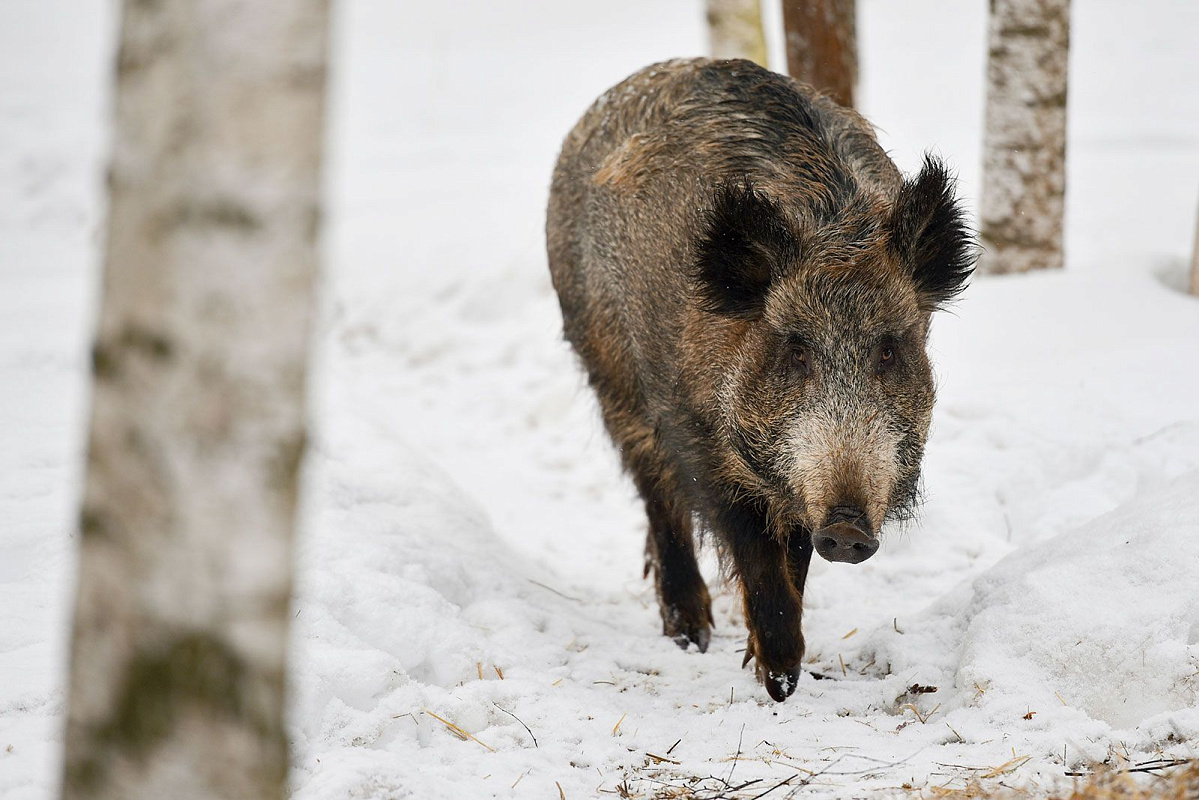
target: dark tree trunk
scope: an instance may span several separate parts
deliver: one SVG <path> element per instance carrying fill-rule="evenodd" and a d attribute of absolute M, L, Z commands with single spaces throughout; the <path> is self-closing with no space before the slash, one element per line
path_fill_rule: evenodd
<path fill-rule="evenodd" d="M 858 71 L 855 0 L 783 0 L 783 12 L 788 70 L 790 75 L 830 95 L 839 103 L 847 107 L 853 107 Z"/>

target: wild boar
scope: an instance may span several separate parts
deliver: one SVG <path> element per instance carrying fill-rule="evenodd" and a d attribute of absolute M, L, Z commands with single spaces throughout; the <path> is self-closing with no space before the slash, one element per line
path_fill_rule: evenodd
<path fill-rule="evenodd" d="M 665 635 L 706 651 L 712 623 L 709 594 L 696 563 L 694 529 L 711 532 L 740 586 L 748 634 L 745 664 L 755 657 L 758 676 L 772 698 L 781 702 L 794 691 L 805 646 L 801 628 L 802 594 L 813 550 L 829 560 L 858 563 L 876 552 L 883 522 L 909 516 L 917 503 L 920 466 L 935 396 L 926 344 L 931 314 L 963 289 L 977 251 L 945 165 L 928 155 L 918 174 L 905 179 L 877 143 L 870 124 L 801 83 L 744 61 L 693 59 L 654 64 L 600 96 L 567 137 L 553 174 L 547 217 L 548 259 L 568 338 L 586 369 L 606 426 L 644 502 L 649 520 L 646 573 L 653 569 Z"/>

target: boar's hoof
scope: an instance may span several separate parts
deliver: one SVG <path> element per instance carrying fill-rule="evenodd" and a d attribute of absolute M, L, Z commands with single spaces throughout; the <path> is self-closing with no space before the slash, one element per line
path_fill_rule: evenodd
<path fill-rule="evenodd" d="M 769 669 L 763 666 L 761 659 L 757 659 L 756 649 L 752 633 L 747 642 L 742 668 L 746 666 L 752 658 L 757 660 L 756 671 L 759 681 L 763 684 L 771 698 L 778 702 L 783 702 L 793 693 L 797 685 L 800 668 L 797 662 L 796 667 L 780 670 Z"/>
<path fill-rule="evenodd" d="M 687 610 L 672 606 L 664 616 L 664 634 L 672 639 L 681 649 L 686 650 L 690 644 L 695 644 L 699 652 L 706 653 L 710 643 L 712 619 L 709 603 L 705 602 L 697 607 Z"/>
<path fill-rule="evenodd" d="M 674 642 L 682 649 L 686 650 L 690 644 L 694 643 L 700 652 L 704 654 L 707 650 L 710 642 L 710 631 L 705 627 L 689 632 L 676 634 L 672 637 Z"/>
<path fill-rule="evenodd" d="M 783 702 L 793 693 L 798 683 L 799 669 L 795 668 L 780 672 L 767 672 L 763 680 L 766 689 L 771 698 L 778 702 Z"/>

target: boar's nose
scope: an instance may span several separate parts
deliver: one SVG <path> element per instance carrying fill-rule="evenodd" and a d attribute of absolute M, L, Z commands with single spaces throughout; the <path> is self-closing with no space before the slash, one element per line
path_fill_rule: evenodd
<path fill-rule="evenodd" d="M 879 549 L 879 541 L 869 530 L 869 524 L 864 513 L 861 509 L 849 506 L 839 506 L 834 508 L 827 519 L 825 527 L 817 531 L 813 536 L 815 550 L 826 560 L 833 562 L 859 563 L 871 557 Z"/>

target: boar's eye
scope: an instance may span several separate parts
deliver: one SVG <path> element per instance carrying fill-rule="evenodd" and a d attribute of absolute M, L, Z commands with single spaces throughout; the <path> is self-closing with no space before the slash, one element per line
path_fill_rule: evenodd
<path fill-rule="evenodd" d="M 801 377 L 806 377 L 810 372 L 810 368 L 807 357 L 807 352 L 801 347 L 793 347 L 791 351 L 790 360 L 791 369 Z"/>
<path fill-rule="evenodd" d="M 877 370 L 879 374 L 885 373 L 894 367 L 897 362 L 897 349 L 894 343 L 890 341 L 885 341 L 880 344 L 876 350 L 876 360 Z"/>

